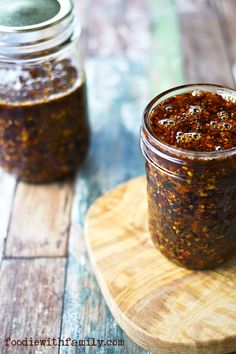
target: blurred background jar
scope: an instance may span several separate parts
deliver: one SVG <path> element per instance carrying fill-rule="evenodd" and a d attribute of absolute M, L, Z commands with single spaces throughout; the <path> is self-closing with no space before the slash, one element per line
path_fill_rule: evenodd
<path fill-rule="evenodd" d="M 89 144 L 89 126 L 88 119 L 85 75 L 79 45 L 79 28 L 75 26 L 72 3 L 68 0 L 12 0 L 8 3 L 1 0 L 0 29 L 0 166 L 9 172 L 13 173 L 23 180 L 29 182 L 49 182 L 63 177 L 72 173 L 80 167 L 86 156 Z"/>

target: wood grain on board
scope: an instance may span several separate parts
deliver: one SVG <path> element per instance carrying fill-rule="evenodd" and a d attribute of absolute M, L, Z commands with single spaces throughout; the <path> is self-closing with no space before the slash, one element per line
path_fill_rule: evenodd
<path fill-rule="evenodd" d="M 89 211 L 85 226 L 85 234 L 90 257 L 100 288 L 113 315 L 132 340 L 153 353 L 194 354 L 224 354 L 236 350 L 236 257 L 224 265 L 214 270 L 208 271 L 193 271 L 176 266 L 157 251 L 149 240 L 147 221 L 146 182 L 144 177 L 139 177 L 120 186 L 98 199 Z"/>
<path fill-rule="evenodd" d="M 11 257 L 60 256 L 66 256 L 67 252 L 67 244 L 70 222 L 70 215 L 73 196 L 73 185 L 71 180 L 66 182 L 44 185 L 37 185 L 21 183 L 18 184 L 13 205 L 5 253 L 7 257 Z"/>
<path fill-rule="evenodd" d="M 10 338 L 13 340 L 22 340 L 26 338 L 40 339 L 51 338 L 58 338 L 60 334 L 61 317 L 63 297 L 65 258 L 51 259 L 42 258 L 40 259 L 3 260 L 0 276 L 0 321 L 1 325 L 0 342 L 1 345 L 0 350 L 2 354 L 14 353 L 17 354 L 35 353 L 46 354 L 54 354 L 58 353 L 58 348 L 48 347 L 23 347 L 11 346 L 7 347 L 5 344 L 5 339 Z"/>

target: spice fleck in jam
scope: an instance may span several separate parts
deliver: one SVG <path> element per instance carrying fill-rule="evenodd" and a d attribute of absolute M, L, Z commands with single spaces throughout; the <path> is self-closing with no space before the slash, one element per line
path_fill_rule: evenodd
<path fill-rule="evenodd" d="M 37 65 L 20 68 L 15 65 L 11 65 L 0 67 L 0 165 L 8 171 L 14 173 L 24 180 L 31 182 L 47 182 L 68 175 L 81 165 L 88 149 L 89 133 L 87 111 L 86 90 L 84 78 L 72 64 L 68 58 L 58 61 L 45 61 Z"/>
<path fill-rule="evenodd" d="M 159 96 L 150 103 L 145 112 L 141 136 L 141 145 L 146 161 L 148 189 L 149 219 L 150 232 L 154 243 L 167 257 L 179 265 L 196 269 L 212 268 L 224 262 L 236 253 L 236 108 L 236 91 L 212 85 L 187 85 L 167 92 Z"/>

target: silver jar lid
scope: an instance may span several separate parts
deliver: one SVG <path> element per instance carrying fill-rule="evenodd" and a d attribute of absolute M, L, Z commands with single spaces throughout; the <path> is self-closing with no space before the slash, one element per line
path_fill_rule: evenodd
<path fill-rule="evenodd" d="M 72 36 L 74 27 L 73 6 L 71 0 L 0 0 L 0 6 L 1 10 L 0 17 L 0 58 L 8 56 L 20 56 L 47 50 L 62 44 L 68 40 Z"/>

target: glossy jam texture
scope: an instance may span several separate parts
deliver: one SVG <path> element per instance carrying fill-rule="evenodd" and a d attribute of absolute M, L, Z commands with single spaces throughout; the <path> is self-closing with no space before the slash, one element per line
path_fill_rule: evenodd
<path fill-rule="evenodd" d="M 16 65 L 0 68 L 0 165 L 6 170 L 15 174 L 25 181 L 32 182 L 48 182 L 65 176 L 71 173 L 81 165 L 87 153 L 89 141 L 89 127 L 88 123 L 86 89 L 85 81 L 70 60 L 66 59 L 58 61 L 45 62 L 31 67 L 21 68 Z"/>
<path fill-rule="evenodd" d="M 236 253 L 236 171 L 235 169 L 236 159 L 232 160 L 228 166 L 232 171 L 230 176 L 224 176 L 220 177 L 205 166 L 206 170 L 203 174 L 200 169 L 205 167 L 193 163 L 192 166 L 176 166 L 172 162 L 166 163 L 162 163 L 162 168 L 158 169 L 147 162 L 146 165 L 147 172 L 149 219 L 149 226 L 150 232 L 154 245 L 168 258 L 179 265 L 195 269 L 203 269 L 215 267 L 227 260 Z M 219 174 L 224 171 L 220 166 Z"/>
<path fill-rule="evenodd" d="M 168 98 L 155 107 L 150 114 L 150 126 L 154 135 L 162 141 L 175 147 L 195 151 L 218 151 L 230 149 L 236 146 L 236 101 L 231 97 L 224 97 L 219 94 L 205 91 L 196 90 L 186 93 L 184 93 Z"/>

